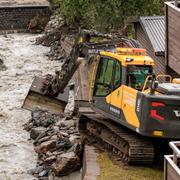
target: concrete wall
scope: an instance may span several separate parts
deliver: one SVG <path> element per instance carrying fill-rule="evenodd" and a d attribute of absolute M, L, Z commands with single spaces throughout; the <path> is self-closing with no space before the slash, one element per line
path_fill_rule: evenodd
<path fill-rule="evenodd" d="M 50 14 L 49 7 L 47 6 L 14 6 L 6 7 L 2 6 L 1 8 L 0 6 L 0 32 L 2 32 L 8 30 L 27 30 L 30 20 L 39 15 L 43 22 L 43 25 L 45 25 L 48 21 Z"/>

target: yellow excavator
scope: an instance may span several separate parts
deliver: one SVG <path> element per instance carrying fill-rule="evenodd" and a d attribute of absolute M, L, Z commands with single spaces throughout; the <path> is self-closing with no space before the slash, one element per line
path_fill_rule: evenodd
<path fill-rule="evenodd" d="M 29 94 L 30 98 L 37 96 L 41 101 L 40 95 L 46 98 L 53 99 L 58 102 L 64 98 L 66 93 L 65 89 L 69 81 L 73 78 L 75 82 L 75 89 L 76 109 L 78 109 L 79 121 L 79 130 L 85 142 L 95 142 L 119 156 L 125 163 L 132 164 L 151 165 L 154 159 L 155 153 L 153 139 L 180 139 L 180 79 L 173 79 L 168 75 L 163 75 L 155 76 L 154 71 L 154 61 L 146 54 L 146 50 L 141 48 L 138 42 L 134 40 L 129 40 L 125 38 L 99 34 L 84 30 L 78 38 L 63 66 L 61 71 L 56 71 L 55 76 L 48 76 L 44 79 L 37 77 L 32 85 Z M 27 97 L 24 106 L 30 103 Z"/>

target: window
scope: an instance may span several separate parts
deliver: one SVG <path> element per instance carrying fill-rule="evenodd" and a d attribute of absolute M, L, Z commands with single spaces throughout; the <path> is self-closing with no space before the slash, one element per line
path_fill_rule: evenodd
<path fill-rule="evenodd" d="M 119 62 L 117 61 L 115 61 L 115 68 L 114 75 L 115 73 L 114 77 L 114 81 L 113 88 L 114 89 L 118 88 L 121 84 L 121 67 Z"/>
<path fill-rule="evenodd" d="M 99 96 L 103 97 L 109 94 L 112 90 L 118 88 L 116 87 L 120 86 L 121 80 L 121 67 L 119 62 L 115 60 L 111 59 L 107 57 L 101 57 L 96 77 L 95 88 L 94 94 L 95 96 Z"/>
<path fill-rule="evenodd" d="M 133 88 L 138 90 L 142 90 L 143 87 L 147 76 L 150 74 L 152 74 L 152 66 L 146 66 L 134 65 L 130 65 L 129 67 L 128 65 L 127 81 L 127 85 Z"/>

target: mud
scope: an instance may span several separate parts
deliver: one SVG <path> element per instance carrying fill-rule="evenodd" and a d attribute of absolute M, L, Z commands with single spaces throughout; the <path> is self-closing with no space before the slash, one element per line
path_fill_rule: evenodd
<path fill-rule="evenodd" d="M 0 71 L 0 136 L 1 134 L 0 143 L 0 180 L 30 180 L 34 178 L 27 173 L 27 171 L 32 168 L 35 167 L 37 158 L 33 148 L 32 142 L 28 141 L 29 137 L 29 133 L 22 129 L 23 124 L 27 122 L 31 118 L 31 114 L 29 111 L 21 109 L 21 107 L 35 75 L 44 75 L 48 73 L 52 73 L 54 71 L 51 69 L 58 69 L 59 64 L 55 61 L 49 61 L 46 55 L 50 49 L 39 45 L 34 45 L 36 37 L 40 35 L 18 34 L 13 34 L 5 36 L 0 36 L 0 54 L 3 58 L 4 63 L 8 70 Z"/>

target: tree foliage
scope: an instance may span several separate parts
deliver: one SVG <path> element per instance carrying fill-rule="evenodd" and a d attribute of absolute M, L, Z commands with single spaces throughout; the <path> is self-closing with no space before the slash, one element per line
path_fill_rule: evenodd
<path fill-rule="evenodd" d="M 128 20 L 140 16 L 159 15 L 163 14 L 164 0 L 53 0 L 54 5 L 58 6 L 60 13 L 64 18 L 67 23 L 75 26 L 79 26 L 85 28 L 93 28 L 98 30 L 105 31 L 120 29 L 124 27 Z"/>

